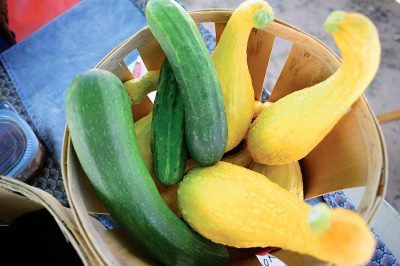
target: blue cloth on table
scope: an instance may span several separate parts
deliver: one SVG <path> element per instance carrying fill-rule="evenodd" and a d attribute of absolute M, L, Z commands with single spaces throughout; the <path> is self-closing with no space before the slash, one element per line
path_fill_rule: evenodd
<path fill-rule="evenodd" d="M 27 38 L 2 53 L 0 58 L 32 120 L 39 138 L 44 142 L 56 160 L 60 163 L 61 148 L 65 124 L 64 103 L 65 92 L 74 76 L 78 73 L 94 67 L 104 56 L 125 39 L 136 32 L 146 24 L 145 17 L 130 0 L 83 0 L 68 11 L 55 19 Z"/>

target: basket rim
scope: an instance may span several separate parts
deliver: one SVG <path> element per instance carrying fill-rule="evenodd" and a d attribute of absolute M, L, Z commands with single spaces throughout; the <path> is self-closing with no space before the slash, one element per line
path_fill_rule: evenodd
<path fill-rule="evenodd" d="M 333 72 L 341 63 L 341 59 L 335 52 L 319 39 L 312 35 L 299 29 L 286 21 L 276 18 L 275 18 L 266 28 L 258 29 L 282 38 L 307 50 L 309 50 L 309 44 L 305 44 L 296 39 L 305 35 L 318 47 L 322 47 L 325 52 L 329 54 L 329 57 L 334 57 L 335 61 L 327 60 L 334 66 Z M 146 31 L 150 31 L 149 25 L 146 25 L 137 32 L 123 41 L 109 52 L 95 67 L 98 69 L 114 69 L 119 63 L 112 60 L 109 56 L 118 54 L 124 58 L 132 51 L 142 46 L 137 44 L 134 48 L 130 47 L 135 39 L 139 38 L 146 34 Z M 196 24 L 207 23 L 207 22 L 218 23 L 219 20 L 222 23 L 226 23 L 234 10 L 230 9 L 214 8 L 204 9 L 190 11 L 189 13 L 196 22 Z M 221 19 L 213 21 L 206 20 L 198 17 L 205 14 L 209 14 L 211 18 L 222 17 L 226 18 L 222 20 Z M 288 33 L 281 37 L 278 31 L 284 28 Z M 147 39 L 142 41 L 145 46 Z M 314 54 L 312 50 L 310 54 Z"/>

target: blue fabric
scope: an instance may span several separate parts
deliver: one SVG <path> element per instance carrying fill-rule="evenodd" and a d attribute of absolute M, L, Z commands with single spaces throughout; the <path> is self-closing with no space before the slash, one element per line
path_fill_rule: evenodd
<path fill-rule="evenodd" d="M 79 73 L 95 66 L 104 56 L 125 39 L 139 30 L 146 24 L 145 18 L 141 12 L 130 0 L 83 0 L 68 11 L 22 41 L 2 53 L 0 58 L 32 120 L 39 137 L 46 145 L 56 160 L 60 163 L 61 148 L 65 124 L 64 103 L 65 92 L 74 76 Z"/>
<path fill-rule="evenodd" d="M 107 214 L 95 214 L 95 216 L 102 224 L 107 230 L 110 230 L 118 228 L 119 226 L 115 220 L 113 219 L 111 215 Z"/>

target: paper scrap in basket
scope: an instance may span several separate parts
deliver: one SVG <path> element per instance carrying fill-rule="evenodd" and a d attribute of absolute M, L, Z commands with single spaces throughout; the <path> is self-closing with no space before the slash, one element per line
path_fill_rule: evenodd
<path fill-rule="evenodd" d="M 256 256 L 259 261 L 261 265 L 266 266 L 287 266 L 286 264 L 276 257 L 270 254 L 270 252 L 275 251 L 275 249 L 268 249 L 264 251 L 256 254 Z"/>

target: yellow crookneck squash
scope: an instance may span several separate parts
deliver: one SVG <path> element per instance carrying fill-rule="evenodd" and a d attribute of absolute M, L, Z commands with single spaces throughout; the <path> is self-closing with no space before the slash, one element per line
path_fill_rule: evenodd
<path fill-rule="evenodd" d="M 132 79 L 125 82 L 124 86 L 128 93 L 132 101 L 132 104 L 138 104 L 142 102 L 147 95 L 149 93 L 157 90 L 158 81 L 159 75 L 159 71 L 148 71 L 141 77 L 136 79 Z"/>
<path fill-rule="evenodd" d="M 249 0 L 242 3 L 234 12 L 230 18 L 224 30 L 213 54 L 212 57 L 222 89 L 227 119 L 228 131 L 228 138 L 225 151 L 229 151 L 239 144 L 247 133 L 253 117 L 255 100 L 251 77 L 248 69 L 247 60 L 247 44 L 249 36 L 253 27 L 258 28 L 264 28 L 273 18 L 273 13 L 271 8 L 265 1 L 259 0 Z"/>
<path fill-rule="evenodd" d="M 152 163 L 152 155 L 150 147 L 151 129 L 152 117 L 152 113 L 149 113 L 148 115 L 142 118 L 136 122 L 134 123 L 136 138 L 137 136 L 137 140 L 140 150 L 141 154 L 150 173 L 153 172 Z"/>
<path fill-rule="evenodd" d="M 248 139 L 249 150 L 254 160 L 259 163 L 274 165 L 286 164 L 303 158 L 326 136 L 354 102 L 359 98 L 374 78 L 379 66 L 381 49 L 377 30 L 373 23 L 364 15 L 356 13 L 348 13 L 341 11 L 335 11 L 327 19 L 324 26 L 327 31 L 331 33 L 342 55 L 342 64 L 335 73 L 323 82 L 288 95 L 274 103 L 260 114 L 249 130 Z"/>
<path fill-rule="evenodd" d="M 134 123 L 135 131 L 137 142 L 139 146 L 140 152 L 148 170 L 152 176 L 155 183 L 159 192 L 162 193 L 167 187 L 158 181 L 158 180 L 155 176 L 154 170 L 152 166 L 152 154 L 150 146 L 151 130 L 152 117 L 152 113 L 150 113 Z"/>
<path fill-rule="evenodd" d="M 349 210 L 322 208 L 313 208 L 264 176 L 248 169 L 225 162 L 220 162 L 210 167 L 198 167 L 190 170 L 178 187 L 178 206 L 183 217 L 193 229 L 214 242 L 230 246 L 241 248 L 273 246 L 305 254 L 340 265 L 358 265 L 368 262 L 374 252 L 375 240 L 368 226 L 357 213 Z"/>
<path fill-rule="evenodd" d="M 249 169 L 261 174 L 265 176 L 271 181 L 279 185 L 301 200 L 305 199 L 304 198 L 303 183 L 301 169 L 298 161 L 296 161 L 291 163 L 283 165 L 269 165 L 261 164 L 254 162 L 250 163 Z"/>
<path fill-rule="evenodd" d="M 266 102 L 262 103 L 261 101 L 255 101 L 254 108 L 254 112 L 253 119 L 257 118 L 260 113 L 266 108 L 272 105 L 272 102 Z"/>

